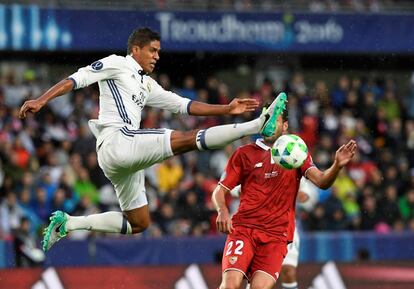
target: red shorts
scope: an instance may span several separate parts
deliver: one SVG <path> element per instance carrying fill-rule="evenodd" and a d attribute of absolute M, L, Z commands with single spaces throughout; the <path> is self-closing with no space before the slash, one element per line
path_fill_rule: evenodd
<path fill-rule="evenodd" d="M 287 243 L 283 241 L 271 237 L 262 231 L 255 229 L 244 227 L 237 227 L 227 238 L 223 253 L 222 264 L 222 272 L 230 270 L 236 270 L 242 272 L 249 281 L 258 270 L 266 273 L 276 280 L 278 279 L 282 263 L 287 251 Z"/>

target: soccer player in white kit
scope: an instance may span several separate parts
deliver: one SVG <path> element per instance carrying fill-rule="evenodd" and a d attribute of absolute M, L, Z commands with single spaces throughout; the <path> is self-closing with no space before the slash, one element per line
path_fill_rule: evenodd
<path fill-rule="evenodd" d="M 258 105 L 257 101 L 250 99 L 234 99 L 227 105 L 214 105 L 190 100 L 165 90 L 147 74 L 153 71 L 158 60 L 161 47 L 159 34 L 147 28 L 133 30 L 128 40 L 128 56 L 111 55 L 80 69 L 72 75 L 56 84 L 37 99 L 26 101 L 21 108 L 19 115 L 23 119 L 28 112 L 36 113 L 49 101 L 74 89 L 80 89 L 98 81 L 100 93 L 100 108 L 98 120 L 89 120 L 89 127 L 97 139 L 96 147 L 99 165 L 114 186 L 122 212 L 114 211 L 78 217 L 71 216 L 61 211 L 54 212 L 50 218 L 51 222 L 44 232 L 43 248 L 46 252 L 56 242 L 74 230 L 89 230 L 102 232 L 128 234 L 140 233 L 148 227 L 150 220 L 147 198 L 145 194 L 144 169 L 171 156 L 194 150 L 203 150 L 219 148 L 242 137 L 259 133 L 265 136 L 273 135 L 277 125 L 276 118 L 285 108 L 286 94 L 280 93 L 273 103 L 256 119 L 243 123 L 212 127 L 204 130 L 196 130 L 184 132 L 165 129 L 140 129 L 141 113 L 144 107 L 148 106 L 165 109 L 175 113 L 188 114 L 202 116 L 236 114 L 254 110 Z"/>

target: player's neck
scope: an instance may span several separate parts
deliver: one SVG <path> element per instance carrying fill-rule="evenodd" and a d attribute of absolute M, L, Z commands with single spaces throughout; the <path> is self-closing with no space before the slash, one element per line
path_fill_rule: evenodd
<path fill-rule="evenodd" d="M 275 142 L 271 142 L 269 141 L 263 140 L 263 143 L 269 147 L 272 147 L 274 143 Z"/>

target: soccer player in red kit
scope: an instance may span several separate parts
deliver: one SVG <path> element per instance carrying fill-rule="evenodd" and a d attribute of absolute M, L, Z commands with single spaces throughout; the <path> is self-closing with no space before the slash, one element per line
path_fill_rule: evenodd
<path fill-rule="evenodd" d="M 292 241 L 295 226 L 294 217 L 295 203 L 301 177 L 305 176 L 317 186 L 324 189 L 330 187 L 336 178 L 340 169 L 348 163 L 354 155 L 357 147 L 355 141 L 351 140 L 337 150 L 333 164 L 326 171 L 321 171 L 313 164 L 310 153 L 301 168 L 294 170 L 285 170 L 274 163 L 271 157 L 270 149 L 276 139 L 288 130 L 287 112 L 277 118 L 277 128 L 274 135 L 238 148 L 229 159 L 223 176 L 213 193 L 213 199 L 218 215 L 216 222 L 219 231 L 228 234 L 223 253 L 222 264 L 222 282 L 219 289 L 241 289 L 244 277 L 251 283 L 251 289 L 269 289 L 273 288 L 279 275 L 282 263 L 287 251 L 287 244 Z M 225 196 L 231 189 L 240 184 L 241 186 L 240 205 L 235 215 L 231 218 L 225 202 Z"/>

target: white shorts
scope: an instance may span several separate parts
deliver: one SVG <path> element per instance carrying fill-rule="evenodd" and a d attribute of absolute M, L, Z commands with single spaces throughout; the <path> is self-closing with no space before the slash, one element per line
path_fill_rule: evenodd
<path fill-rule="evenodd" d="M 172 130 L 166 129 L 149 129 L 129 130 L 121 129 L 116 131 L 106 138 L 98 147 L 97 152 L 99 165 L 105 174 L 114 186 L 122 211 L 126 211 L 141 207 L 148 204 L 146 196 L 144 169 L 173 156 L 170 139 Z"/>
<path fill-rule="evenodd" d="M 293 242 L 288 245 L 288 250 L 286 255 L 283 261 L 282 266 L 285 265 L 289 265 L 295 267 L 299 266 L 298 265 L 299 254 L 300 244 L 300 239 L 299 234 L 297 230 L 297 228 L 295 228 Z"/>

